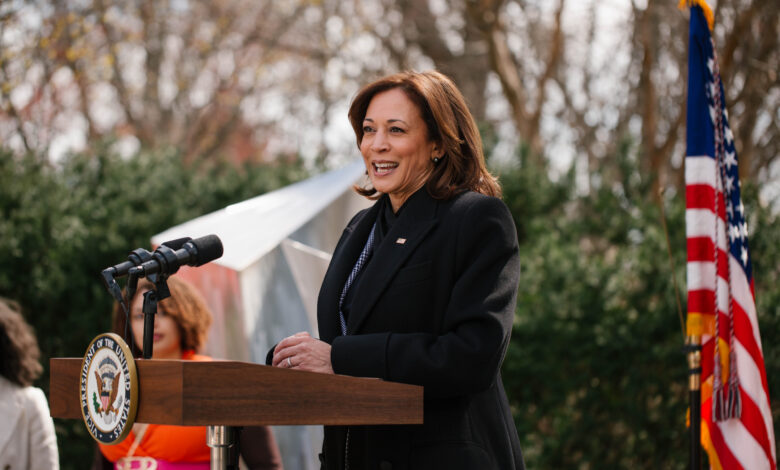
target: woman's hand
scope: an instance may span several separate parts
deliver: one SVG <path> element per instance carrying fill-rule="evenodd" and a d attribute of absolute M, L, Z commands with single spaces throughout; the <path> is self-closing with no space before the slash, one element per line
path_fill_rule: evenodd
<path fill-rule="evenodd" d="M 275 367 L 279 367 L 316 372 L 334 374 L 331 362 L 331 346 L 327 343 L 318 339 L 313 338 L 306 332 L 299 332 L 280 341 L 275 348 L 272 364 Z"/>

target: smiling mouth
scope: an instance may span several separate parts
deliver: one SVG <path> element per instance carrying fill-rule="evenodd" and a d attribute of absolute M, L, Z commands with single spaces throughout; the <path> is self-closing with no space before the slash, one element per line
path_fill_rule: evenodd
<path fill-rule="evenodd" d="M 398 167 L 398 162 L 373 162 L 374 171 L 376 175 L 381 176 L 389 173 L 397 167 Z"/>

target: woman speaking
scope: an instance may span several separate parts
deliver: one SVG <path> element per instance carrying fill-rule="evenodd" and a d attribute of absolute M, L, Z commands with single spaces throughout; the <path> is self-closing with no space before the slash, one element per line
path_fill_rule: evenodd
<path fill-rule="evenodd" d="M 405 72 L 383 78 L 364 87 L 354 99 L 348 112 L 371 184 L 356 191 L 377 201 L 371 208 L 359 212 L 347 225 L 336 247 L 318 297 L 319 340 L 301 332 L 280 341 L 273 353 L 273 366 L 373 378 L 424 386 L 424 425 L 383 426 L 326 426 L 321 460 L 323 469 L 524 469 L 517 433 L 500 377 L 500 367 L 508 344 L 513 320 L 519 276 L 518 242 L 512 217 L 500 198 L 500 187 L 485 166 L 480 135 L 461 94 L 450 79 L 436 71 L 421 73 Z"/>

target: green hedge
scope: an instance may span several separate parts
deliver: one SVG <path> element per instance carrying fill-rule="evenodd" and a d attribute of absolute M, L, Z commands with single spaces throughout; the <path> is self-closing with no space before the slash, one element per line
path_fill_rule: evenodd
<path fill-rule="evenodd" d="M 99 148 L 94 155 L 73 155 L 54 165 L 33 156 L 15 157 L 8 151 L 0 150 L 0 295 L 21 302 L 26 319 L 35 327 L 47 371 L 37 384 L 48 391 L 48 358 L 53 357 L 81 357 L 96 333 L 109 330 L 112 301 L 98 277 L 101 270 L 126 259 L 128 251 L 138 247 L 150 248 L 150 236 L 176 224 L 304 178 L 307 174 L 298 160 L 272 165 L 237 165 L 220 162 L 186 166 L 175 151 L 148 152 L 126 160 Z M 92 457 L 93 443 L 80 421 L 57 419 L 56 425 L 63 469 L 84 469 Z"/>
<path fill-rule="evenodd" d="M 650 181 L 638 172 L 635 158 L 625 144 L 617 157 L 621 181 L 594 187 L 587 196 L 576 194 L 573 173 L 552 182 L 545 168 L 533 168 L 521 157 L 516 167 L 499 170 L 506 201 L 516 220 L 521 247 L 522 271 L 515 328 L 504 367 L 504 379 L 529 468 L 647 468 L 686 468 L 688 444 L 685 417 L 687 406 L 686 367 L 671 271 L 658 203 L 649 195 Z M 123 260 L 131 248 L 148 247 L 150 236 L 178 223 L 308 176 L 299 162 L 240 166 L 217 162 L 186 166 L 175 151 L 146 152 L 126 160 L 99 149 L 91 155 L 74 155 L 53 166 L 31 156 L 17 158 L 0 149 L 0 295 L 19 301 L 37 332 L 46 364 L 49 357 L 80 357 L 95 333 L 109 329 L 111 300 L 98 279 L 100 270 Z M 757 188 L 742 188 L 750 227 L 756 294 L 770 393 L 780 389 L 780 354 L 773 345 L 780 343 L 780 222 L 769 207 L 758 204 Z M 93 443 L 79 420 L 56 420 L 63 470 L 85 468 L 92 457 Z M 676 279 L 685 309 L 685 252 L 684 195 L 669 192 L 664 199 Z M 37 384 L 47 389 L 47 374 Z M 778 423 L 777 399 L 772 408 Z"/>
<path fill-rule="evenodd" d="M 685 313 L 686 252 L 684 195 L 669 191 L 663 199 L 674 268 L 670 264 L 658 201 L 650 195 L 651 181 L 637 170 L 636 159 L 625 145 L 617 156 L 623 179 L 594 189 L 588 195 L 576 196 L 571 173 L 553 184 L 543 170 L 526 167 L 503 173 L 505 197 L 513 212 L 521 238 L 521 278 L 515 327 L 502 373 L 529 468 L 548 469 L 687 469 L 689 441 L 685 418 L 688 405 L 686 358 L 682 350 L 683 333 L 675 295 L 675 278 Z M 758 205 L 757 189 L 748 185 L 742 189 L 752 235 L 750 240 L 760 327 L 771 394 L 780 390 L 780 360 L 776 346 L 780 341 L 780 220 L 770 207 Z M 780 417 L 776 399 L 772 399 L 776 436 Z"/>

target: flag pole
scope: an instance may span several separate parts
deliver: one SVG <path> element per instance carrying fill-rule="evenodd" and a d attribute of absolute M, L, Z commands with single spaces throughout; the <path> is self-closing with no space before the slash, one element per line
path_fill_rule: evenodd
<path fill-rule="evenodd" d="M 690 470 L 701 470 L 701 390 L 701 335 L 688 335 L 686 341 L 686 348 L 689 371 L 690 427 L 689 428 L 690 436 Z"/>

